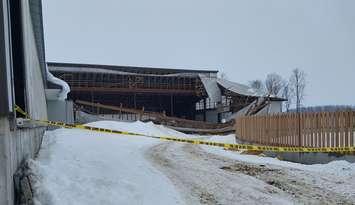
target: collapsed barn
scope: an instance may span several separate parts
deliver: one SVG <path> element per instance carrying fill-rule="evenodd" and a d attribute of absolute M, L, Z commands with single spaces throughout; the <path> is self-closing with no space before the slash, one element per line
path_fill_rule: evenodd
<path fill-rule="evenodd" d="M 256 92 L 247 86 L 217 78 L 218 70 L 200 70 L 156 68 L 124 66 L 99 65 L 87 64 L 56 63 L 50 62 L 48 65 L 49 70 L 57 77 L 62 79 L 70 85 L 71 89 L 68 97 L 74 101 L 82 101 L 132 109 L 149 111 L 159 113 L 163 113 L 167 116 L 191 120 L 195 120 L 218 123 L 223 121 L 232 115 L 246 108 L 262 96 L 262 94 Z M 268 98 L 262 109 L 271 102 L 282 102 L 281 100 Z M 278 103 L 273 110 L 278 112 L 281 111 L 281 103 Z M 92 106 L 88 110 L 93 113 L 97 112 L 96 108 Z M 102 110 L 103 114 L 110 114 L 108 110 Z"/>

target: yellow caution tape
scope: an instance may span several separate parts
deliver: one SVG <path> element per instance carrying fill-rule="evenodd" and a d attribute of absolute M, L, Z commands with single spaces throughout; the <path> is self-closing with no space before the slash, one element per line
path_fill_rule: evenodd
<path fill-rule="evenodd" d="M 31 119 L 30 118 L 30 116 L 20 107 L 16 105 L 15 106 L 15 110 L 19 113 L 25 116 L 25 118 Z"/>
<path fill-rule="evenodd" d="M 67 123 L 50 121 L 46 120 L 35 120 L 31 119 L 32 121 L 52 126 L 67 128 L 72 129 L 70 128 L 80 129 L 99 132 L 117 134 L 123 135 L 138 136 L 142 136 L 156 139 L 186 143 L 194 144 L 199 145 L 206 145 L 210 146 L 221 147 L 230 150 L 239 150 L 258 151 L 281 152 L 291 152 L 310 153 L 314 153 L 319 152 L 324 153 L 339 152 L 346 153 L 355 152 L 355 147 L 324 147 L 320 148 L 300 147 L 290 147 L 268 146 L 257 145 L 239 144 L 222 143 L 218 142 L 189 139 L 180 138 L 172 137 L 164 137 L 152 136 L 135 133 L 116 130 L 95 127 L 84 125 L 69 124 Z M 27 118 L 30 119 L 29 115 L 20 108 L 21 107 L 16 106 L 16 110 Z"/>

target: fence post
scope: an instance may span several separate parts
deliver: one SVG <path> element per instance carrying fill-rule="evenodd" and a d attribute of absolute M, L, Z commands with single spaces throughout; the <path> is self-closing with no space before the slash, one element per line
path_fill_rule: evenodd
<path fill-rule="evenodd" d="M 340 140 L 339 145 L 340 147 L 344 147 L 345 139 L 345 134 L 346 116 L 344 111 L 343 110 L 340 114 L 339 125 L 340 123 L 339 136 L 340 134 L 339 139 L 340 137 L 339 142 Z"/>
<path fill-rule="evenodd" d="M 345 128 L 344 126 L 345 130 L 344 128 L 345 136 L 344 147 L 349 147 L 349 143 L 350 131 L 351 126 L 350 123 L 350 114 L 352 114 L 348 111 L 346 112 L 345 113 Z"/>
<path fill-rule="evenodd" d="M 354 140 L 355 124 L 355 111 L 352 111 L 350 114 L 350 137 L 349 144 L 350 146 L 354 146 Z"/>
<path fill-rule="evenodd" d="M 301 147 L 301 114 L 299 110 L 297 114 L 298 120 L 298 147 Z"/>

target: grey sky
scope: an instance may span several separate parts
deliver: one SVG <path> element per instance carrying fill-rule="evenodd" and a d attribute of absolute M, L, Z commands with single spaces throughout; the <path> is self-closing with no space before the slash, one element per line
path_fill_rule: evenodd
<path fill-rule="evenodd" d="M 267 73 L 276 72 L 287 78 L 292 69 L 297 67 L 302 69 L 307 73 L 308 85 L 306 89 L 306 105 L 341 104 L 355 104 L 355 0 L 254 0 L 151 0 L 147 1 L 127 0 L 43 0 L 47 60 L 61 62 L 127 65 L 182 68 L 194 68 L 217 69 L 226 73 L 229 79 L 243 84 L 255 78 L 264 79 Z"/>

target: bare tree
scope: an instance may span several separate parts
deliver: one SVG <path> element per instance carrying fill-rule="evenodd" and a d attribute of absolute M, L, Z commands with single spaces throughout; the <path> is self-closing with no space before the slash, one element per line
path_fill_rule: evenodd
<path fill-rule="evenodd" d="M 284 83 L 282 77 L 279 75 L 275 73 L 270 73 L 272 74 L 268 74 L 266 78 L 265 83 L 266 90 L 268 95 L 271 95 L 278 96 L 283 87 Z"/>
<path fill-rule="evenodd" d="M 300 110 L 303 100 L 304 100 L 306 83 L 306 76 L 305 72 L 297 68 L 292 71 L 292 74 L 290 78 L 290 90 L 292 93 L 292 95 L 295 100 L 297 112 L 300 112 Z"/>
<path fill-rule="evenodd" d="M 286 99 L 286 101 L 284 103 L 284 107 L 286 110 L 286 112 L 289 112 L 292 102 L 292 97 L 293 99 L 292 93 L 290 89 L 290 83 L 288 82 L 284 82 L 284 84 L 282 90 L 282 97 Z"/>
<path fill-rule="evenodd" d="M 252 88 L 256 91 L 260 93 L 264 93 L 265 89 L 263 82 L 260 80 L 253 80 L 249 82 L 249 86 Z"/>

